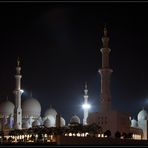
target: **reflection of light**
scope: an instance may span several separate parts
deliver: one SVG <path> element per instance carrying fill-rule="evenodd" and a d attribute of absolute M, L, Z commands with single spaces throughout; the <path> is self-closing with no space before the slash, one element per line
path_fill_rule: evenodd
<path fill-rule="evenodd" d="M 91 105 L 86 103 L 87 104 L 83 104 L 82 107 L 83 109 L 87 109 L 91 108 Z"/>

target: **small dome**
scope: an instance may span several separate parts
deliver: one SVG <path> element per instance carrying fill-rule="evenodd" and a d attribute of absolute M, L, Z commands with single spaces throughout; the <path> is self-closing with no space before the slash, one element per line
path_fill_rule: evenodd
<path fill-rule="evenodd" d="M 70 124 L 76 123 L 80 124 L 80 118 L 78 116 L 74 115 L 74 117 L 73 115 L 70 121 Z"/>
<path fill-rule="evenodd" d="M 65 126 L 66 122 L 65 124 L 65 121 L 63 117 L 60 118 L 61 126 L 61 127 Z"/>
<path fill-rule="evenodd" d="M 40 123 L 40 125 L 43 125 L 43 121 L 41 117 L 40 117 L 37 119 Z"/>
<path fill-rule="evenodd" d="M 29 118 L 27 117 L 32 116 L 34 118 L 38 118 L 40 116 L 41 112 L 41 106 L 38 100 L 35 99 L 31 97 L 31 98 L 24 101 L 22 105 L 22 110 L 23 118 Z"/>
<path fill-rule="evenodd" d="M 148 119 L 148 115 L 146 111 L 147 110 L 142 109 L 144 110 L 141 110 L 138 114 L 138 121 L 143 120 L 147 120 Z"/>
<path fill-rule="evenodd" d="M 26 129 L 27 129 L 31 127 L 28 121 L 25 121 L 22 125 L 23 128 Z"/>
<path fill-rule="evenodd" d="M 35 120 L 32 124 L 32 126 L 40 126 L 40 121 L 39 120 Z"/>
<path fill-rule="evenodd" d="M 131 127 L 137 127 L 138 125 L 137 121 L 134 119 L 132 119 L 131 122 Z"/>
<path fill-rule="evenodd" d="M 44 115 L 45 117 L 52 116 L 56 119 L 57 112 L 56 111 L 56 110 L 50 107 L 48 110 L 46 110 Z"/>
<path fill-rule="evenodd" d="M 14 110 L 15 106 L 14 105 L 11 101 L 7 100 L 5 101 L 0 104 L 0 114 L 3 115 L 10 116 L 12 114 L 13 115 L 14 114 Z"/>
<path fill-rule="evenodd" d="M 49 118 L 47 118 L 44 122 L 44 126 L 47 127 L 47 128 L 52 126 L 51 122 Z"/>

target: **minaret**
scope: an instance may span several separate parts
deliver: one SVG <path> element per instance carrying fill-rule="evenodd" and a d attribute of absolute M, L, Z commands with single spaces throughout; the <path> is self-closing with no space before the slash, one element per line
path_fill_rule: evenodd
<path fill-rule="evenodd" d="M 20 62 L 18 58 L 17 62 L 16 73 L 15 77 L 16 81 L 16 87 L 14 91 L 15 97 L 15 103 L 14 118 L 14 129 L 22 129 L 22 116 L 21 101 L 21 96 L 23 92 L 21 89 L 21 78 L 22 76 L 20 74 L 21 68 L 20 66 Z"/>
<path fill-rule="evenodd" d="M 103 48 L 100 50 L 102 54 L 102 66 L 99 70 L 99 71 L 101 78 L 101 91 L 100 98 L 101 108 L 101 112 L 110 111 L 111 109 L 111 101 L 110 84 L 110 78 L 111 74 L 113 71 L 113 70 L 109 68 L 109 54 L 111 50 L 108 46 L 109 41 L 109 37 L 107 35 L 107 29 L 105 25 L 104 30 L 104 36 L 102 38 Z"/>
<path fill-rule="evenodd" d="M 84 96 L 84 102 L 83 106 L 84 112 L 83 125 L 87 125 L 87 120 L 89 107 L 90 107 L 88 103 L 88 94 L 87 83 L 85 83 Z"/>

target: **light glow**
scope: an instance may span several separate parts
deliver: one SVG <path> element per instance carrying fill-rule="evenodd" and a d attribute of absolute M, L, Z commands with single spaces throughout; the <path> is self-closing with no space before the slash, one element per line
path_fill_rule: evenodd
<path fill-rule="evenodd" d="M 86 103 L 82 105 L 82 108 L 85 109 L 90 109 L 91 107 L 91 105 Z"/>
<path fill-rule="evenodd" d="M 24 91 L 23 89 L 20 90 L 22 94 Z"/>

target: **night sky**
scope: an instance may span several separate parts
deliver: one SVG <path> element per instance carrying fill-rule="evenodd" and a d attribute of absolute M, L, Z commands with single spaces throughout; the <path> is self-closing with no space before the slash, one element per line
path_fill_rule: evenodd
<path fill-rule="evenodd" d="M 21 61 L 22 89 L 24 89 L 24 93 L 22 96 L 22 101 L 28 98 L 31 91 L 34 98 L 38 99 L 42 107 L 42 116 L 46 110 L 50 105 L 66 119 L 66 123 L 70 120 L 71 116 L 75 114 L 79 116 L 82 122 L 83 109 L 82 111 L 81 104 L 83 103 L 84 87 L 86 81 L 88 84 L 88 89 L 89 101 L 92 105 L 91 112 L 99 111 L 100 80 L 100 75 L 98 74 L 98 70 L 101 66 L 101 54 L 100 50 L 102 46 L 101 38 L 103 34 L 104 23 L 107 26 L 110 39 L 109 46 L 111 48 L 110 59 L 110 66 L 113 70 L 111 78 L 111 84 L 112 104 L 114 109 L 124 112 L 130 113 L 132 117 L 137 117 L 137 113 L 141 110 L 143 106 L 148 110 L 148 34 L 148 3 L 115 3 L 85 2 L 77 3 L 69 2 L 65 3 L 53 2 L 16 3 L 0 3 L 0 75 L 0 101 L 5 100 L 8 95 L 10 100 L 14 102 L 13 90 L 15 89 L 15 80 L 14 76 L 16 72 L 15 70 L 17 57 L 19 56 Z"/>

